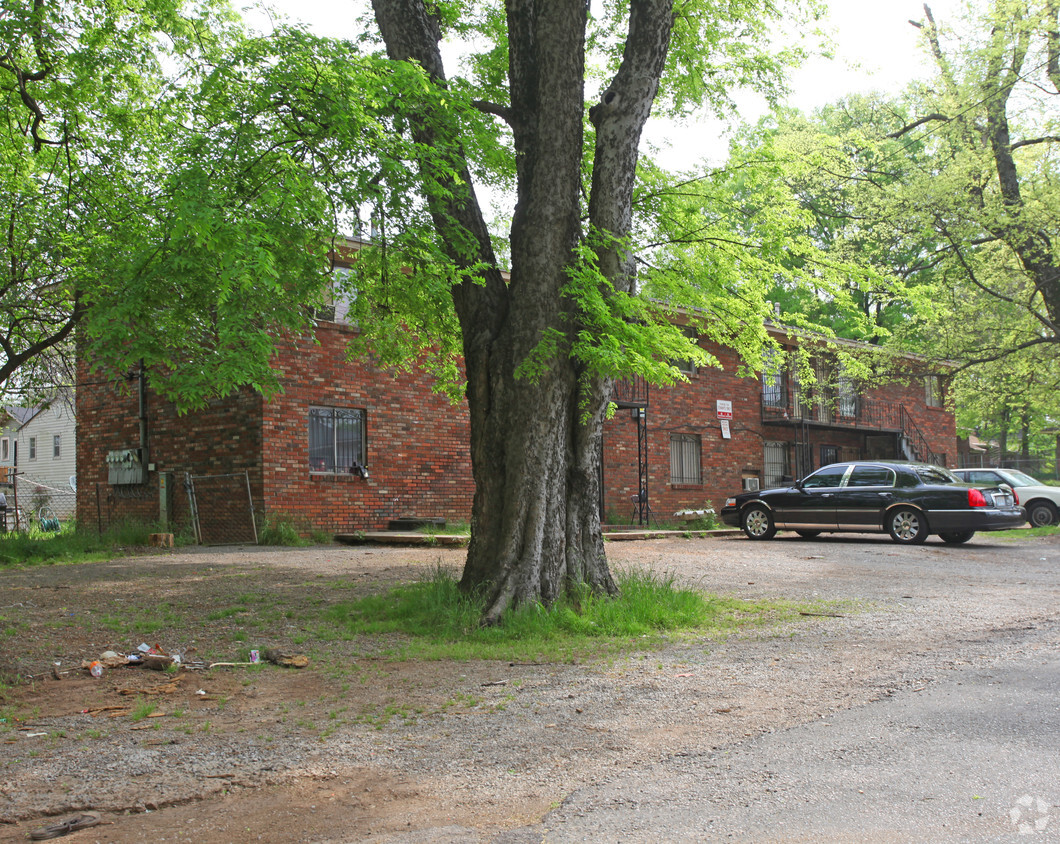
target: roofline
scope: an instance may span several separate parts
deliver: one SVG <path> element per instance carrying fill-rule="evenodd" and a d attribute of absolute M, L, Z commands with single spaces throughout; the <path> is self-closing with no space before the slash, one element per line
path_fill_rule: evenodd
<path fill-rule="evenodd" d="M 936 364 L 951 368 L 957 368 L 957 362 L 948 360 L 937 361 L 920 354 L 897 351 L 861 341 L 844 338 L 834 337 L 765 320 L 763 325 L 770 334 L 791 337 L 803 337 L 830 344 L 862 349 L 873 349 L 890 356 L 904 359 Z M 361 236 L 335 235 L 332 239 L 333 248 L 337 251 L 356 252 L 365 247 L 378 245 L 378 242 Z M 703 309 L 667 303 L 659 299 L 651 299 L 655 303 L 665 305 L 676 313 L 688 316 L 702 316 L 706 313 Z M 506 279 L 510 278 L 510 271 L 501 269 L 501 272 Z"/>
<path fill-rule="evenodd" d="M 773 336 L 798 337 L 805 338 L 828 344 L 861 349 L 871 349 L 889 356 L 937 364 L 955 369 L 960 364 L 951 360 L 935 360 L 920 354 L 909 352 L 902 352 L 861 341 L 838 337 L 830 337 L 824 334 L 778 323 L 768 319 L 763 321 L 764 328 Z M 666 303 L 661 300 L 652 300 L 660 304 L 664 304 L 678 314 L 701 317 L 706 314 L 703 309 Z"/>

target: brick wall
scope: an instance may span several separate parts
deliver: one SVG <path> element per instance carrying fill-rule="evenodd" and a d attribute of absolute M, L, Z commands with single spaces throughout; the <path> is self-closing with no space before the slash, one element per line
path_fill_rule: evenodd
<path fill-rule="evenodd" d="M 190 523 L 188 499 L 183 483 L 185 473 L 204 475 L 248 471 L 255 502 L 260 501 L 263 492 L 261 466 L 262 440 L 261 397 L 248 389 L 227 398 L 212 400 L 205 409 L 179 416 L 173 404 L 160 398 L 150 387 L 152 373 L 148 372 L 147 417 L 148 464 L 154 466 L 146 485 L 113 486 L 108 483 L 107 452 L 140 447 L 138 382 L 119 379 L 106 383 L 98 373 L 89 373 L 82 364 L 78 372 L 81 385 L 77 392 L 77 517 L 80 524 L 106 526 L 125 517 L 156 523 L 160 518 L 159 473 L 170 473 L 170 517 L 178 527 Z"/>
<path fill-rule="evenodd" d="M 418 372 L 397 374 L 381 370 L 366 361 L 346 361 L 345 352 L 349 329 L 330 322 L 317 328 L 318 346 L 304 342 L 291 344 L 280 354 L 284 393 L 263 406 L 265 508 L 302 516 L 321 528 L 338 532 L 385 528 L 389 519 L 407 516 L 467 521 L 470 515 L 473 492 L 466 405 L 453 406 L 446 397 L 432 391 L 430 378 Z M 309 473 L 307 413 L 311 405 L 365 410 L 367 433 L 367 480 L 357 475 L 322 475 Z"/>
<path fill-rule="evenodd" d="M 345 351 L 350 329 L 330 322 L 318 326 L 315 344 L 308 339 L 287 341 L 278 357 L 283 392 L 267 401 L 247 389 L 194 413 L 178 417 L 173 406 L 149 392 L 148 404 L 150 460 L 157 468 L 142 491 L 109 488 L 104 457 L 109 450 L 138 447 L 136 382 L 99 385 L 99 376 L 82 371 L 78 393 L 78 519 L 92 525 L 104 508 L 153 521 L 158 518 L 157 471 L 173 472 L 173 518 L 186 524 L 189 510 L 182 482 L 185 471 L 196 475 L 248 471 L 258 511 L 284 513 L 318 529 L 339 532 L 385 528 L 388 520 L 404 516 L 468 520 L 473 496 L 466 409 L 431 391 L 429 378 L 417 372 L 394 374 L 364 361 L 346 361 Z M 760 380 L 737 377 L 738 361 L 730 351 L 713 349 L 723 368 L 703 368 L 672 388 L 652 388 L 647 413 L 648 499 L 657 518 L 669 519 L 680 508 L 721 507 L 726 497 L 741 489 L 743 478 L 764 476 L 764 441 L 794 441 L 794 427 L 763 423 Z M 308 413 L 311 406 L 359 409 L 366 413 L 368 479 L 352 474 L 315 475 L 308 470 Z M 619 409 L 604 428 L 604 518 L 628 523 L 634 508 L 631 498 L 638 490 L 636 423 L 628 409 Z M 865 396 L 903 403 L 932 447 L 956 466 L 956 440 L 953 413 L 925 406 L 923 383 L 914 379 L 907 385 L 890 385 L 867 391 Z M 670 435 L 691 434 L 700 437 L 702 484 L 681 485 L 670 482 Z M 808 433 L 814 468 L 820 465 L 821 446 L 832 446 L 865 457 L 868 433 L 843 429 L 811 428 Z M 732 402 L 731 437 L 724 439 L 715 404 L 720 399 Z"/>
<path fill-rule="evenodd" d="M 689 375 L 689 383 L 679 383 L 669 388 L 651 388 L 650 403 L 646 413 L 648 460 L 647 494 L 655 518 L 667 520 L 678 510 L 702 508 L 709 505 L 719 511 L 726 497 L 741 491 L 744 477 L 764 478 L 766 441 L 794 443 L 794 426 L 763 423 L 761 380 L 737 376 L 739 361 L 733 352 L 702 343 L 717 358 L 723 368 L 706 368 Z M 605 426 L 604 449 L 605 520 L 628 523 L 636 507 L 630 498 L 637 493 L 637 425 L 629 409 L 620 409 Z M 923 381 L 914 377 L 908 384 L 894 383 L 862 391 L 863 397 L 903 404 L 933 451 L 945 455 L 947 466 L 957 466 L 957 444 L 954 416 L 951 410 L 926 407 Z M 822 466 L 822 447 L 835 447 L 841 460 L 869 456 L 872 437 L 889 457 L 898 457 L 896 434 L 838 428 L 810 427 L 804 433 L 814 468 Z M 672 434 L 691 434 L 700 436 L 702 484 L 672 484 L 670 474 L 670 440 Z M 730 439 L 723 438 L 717 407 L 718 399 L 731 402 Z"/>

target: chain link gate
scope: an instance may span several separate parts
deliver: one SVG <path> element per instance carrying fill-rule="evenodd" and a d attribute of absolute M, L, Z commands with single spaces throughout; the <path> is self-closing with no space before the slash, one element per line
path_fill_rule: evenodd
<path fill-rule="evenodd" d="M 241 544 L 258 542 L 252 495 L 248 472 L 241 473 L 195 476 L 186 473 L 185 480 L 193 526 L 197 542 L 203 545 Z"/>

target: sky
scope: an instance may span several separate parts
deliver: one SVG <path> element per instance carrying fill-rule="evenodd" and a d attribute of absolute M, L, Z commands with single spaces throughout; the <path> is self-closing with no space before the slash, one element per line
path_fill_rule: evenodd
<path fill-rule="evenodd" d="M 922 0 L 830 0 L 830 22 L 836 33 L 838 55 L 835 61 L 819 60 L 812 62 L 796 74 L 793 80 L 795 91 L 794 104 L 802 108 L 811 108 L 825 104 L 846 93 L 875 88 L 898 90 L 924 68 L 923 58 L 918 46 L 918 31 L 907 21 L 924 19 Z M 265 0 L 269 5 L 292 19 L 304 22 L 317 34 L 351 38 L 355 33 L 353 21 L 357 0 Z M 936 20 L 942 22 L 956 14 L 961 0 L 933 0 L 930 4 Z"/>
<path fill-rule="evenodd" d="M 928 72 L 927 59 L 920 47 L 919 32 L 908 20 L 924 20 L 923 0 L 829 0 L 830 14 L 825 26 L 831 29 L 836 46 L 834 59 L 813 59 L 796 72 L 791 80 L 793 93 L 787 104 L 808 111 L 834 101 L 846 94 L 874 90 L 898 92 L 910 81 Z M 708 121 L 685 126 L 651 124 L 649 139 L 653 144 L 669 148 L 668 162 L 677 169 L 687 169 L 702 160 L 715 164 L 723 162 L 727 149 L 724 126 Z M 266 0 L 274 9 L 294 20 L 302 21 L 318 34 L 352 38 L 356 32 L 353 21 L 360 0 Z M 929 4 L 937 21 L 943 24 L 958 14 L 963 0 L 933 0 Z M 757 97 L 739 98 L 741 116 L 749 123 L 765 113 L 765 106 Z M 248 15 L 255 27 L 263 25 Z"/>

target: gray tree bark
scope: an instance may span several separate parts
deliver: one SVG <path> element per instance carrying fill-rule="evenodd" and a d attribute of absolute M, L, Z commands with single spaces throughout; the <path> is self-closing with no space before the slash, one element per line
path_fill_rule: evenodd
<path fill-rule="evenodd" d="M 448 189 L 444 197 L 428 197 L 435 226 L 452 259 L 462 266 L 488 265 L 481 286 L 468 282 L 452 291 L 463 334 L 475 490 L 471 538 L 461 588 L 487 594 L 483 623 L 497 623 L 508 606 L 527 601 L 553 602 L 566 590 L 588 589 L 607 595 L 618 591 L 606 562 L 599 512 L 599 466 L 602 426 L 611 384 L 586 372 L 564 346 L 536 379 L 516 378 L 516 369 L 549 333 L 571 339 L 581 323 L 573 302 L 562 295 L 577 248 L 584 238 L 580 199 L 584 128 L 586 3 L 582 0 L 507 0 L 510 103 L 490 109 L 508 119 L 517 155 L 517 202 L 510 235 L 512 261 L 509 284 L 501 278 L 458 138 L 446 138 L 458 178 L 438 174 Z M 592 116 L 597 132 L 588 226 L 610 236 L 595 242 L 602 270 L 622 296 L 634 290 L 634 259 L 620 243 L 630 233 L 632 194 L 640 135 L 662 75 L 673 17 L 672 0 L 633 0 L 622 66 Z M 440 31 L 422 0 L 372 0 L 378 24 L 391 60 L 419 62 L 439 85 L 446 84 L 439 49 Z M 408 115 L 417 141 L 437 150 L 445 115 Z M 470 239 L 476 246 L 469 251 L 452 246 Z"/>

